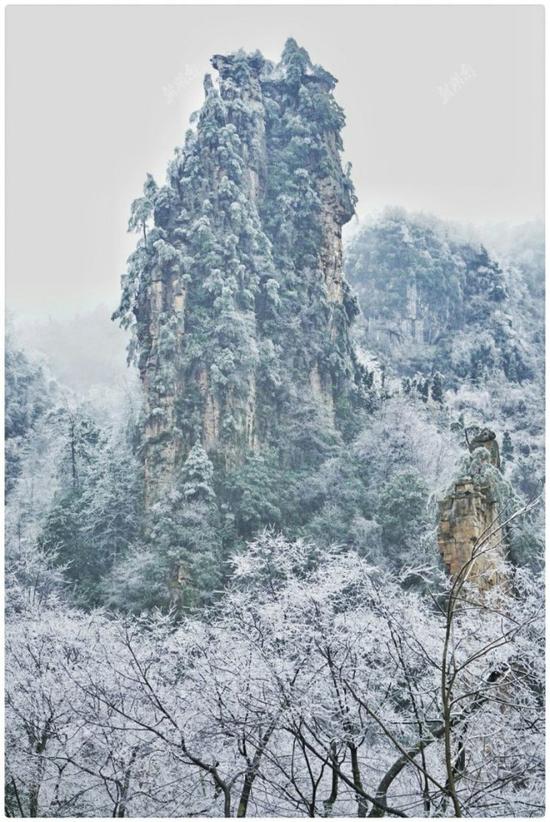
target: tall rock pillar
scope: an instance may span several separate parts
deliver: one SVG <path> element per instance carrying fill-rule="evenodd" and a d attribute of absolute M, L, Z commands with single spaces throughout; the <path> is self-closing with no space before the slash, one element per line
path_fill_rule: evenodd
<path fill-rule="evenodd" d="M 296 404 L 310 403 L 329 424 L 337 425 L 337 403 L 349 405 L 362 380 L 349 337 L 349 327 L 357 309 L 342 273 L 342 227 L 354 213 L 355 200 L 350 179 L 341 164 L 343 113 L 332 96 L 336 80 L 322 68 L 313 64 L 305 50 L 289 39 L 278 64 L 266 60 L 257 52 L 213 56 L 211 63 L 219 78 L 205 77 L 205 102 L 168 168 L 167 183 L 159 188 L 149 177 L 142 198 L 133 204 L 131 224 L 142 236 L 123 280 L 123 297 L 116 317 L 133 330 L 133 344 L 143 385 L 145 416 L 142 441 L 147 509 L 169 493 L 193 444 L 200 442 L 220 472 L 231 470 L 252 451 L 279 448 L 285 422 L 296 417 Z"/>
<path fill-rule="evenodd" d="M 499 564 L 505 558 L 506 550 L 500 519 L 503 494 L 507 491 L 506 484 L 499 470 L 500 465 L 498 444 L 494 433 L 487 428 L 477 432 L 469 444 L 470 453 L 464 462 L 461 474 L 444 500 L 440 503 L 437 541 L 444 562 L 451 576 L 455 577 L 470 560 L 475 557 L 468 573 L 468 580 L 476 583 L 481 588 L 488 588 L 497 581 Z"/>

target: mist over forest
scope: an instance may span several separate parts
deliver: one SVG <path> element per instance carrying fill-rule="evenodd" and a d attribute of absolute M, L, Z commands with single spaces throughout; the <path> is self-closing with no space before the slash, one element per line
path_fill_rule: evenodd
<path fill-rule="evenodd" d="M 74 390 L 85 391 L 95 385 L 118 386 L 125 377 L 131 379 L 132 371 L 127 362 L 128 334 L 110 319 L 115 307 L 106 300 L 84 311 L 76 312 L 70 318 L 63 314 L 25 316 L 7 307 L 7 332 L 15 347 L 23 349 L 31 359 L 42 363 L 60 383 Z M 540 273 L 544 266 L 544 227 L 543 222 L 535 220 L 518 224 L 506 223 L 484 224 L 480 226 L 465 225 L 454 222 L 449 225 L 453 233 L 464 238 L 482 243 L 504 267 L 508 268 L 520 259 L 537 266 Z M 374 221 L 379 214 L 355 220 L 344 234 L 344 245 L 349 244 L 364 224 Z M 397 204 L 387 210 L 399 208 Z"/>
<path fill-rule="evenodd" d="M 394 206 L 359 221 L 351 166 L 342 164 L 344 112 L 333 96 L 336 79 L 290 37 L 277 63 L 257 52 L 214 56 L 204 83 L 204 103 L 169 162 L 164 183 L 149 174 L 128 213 L 135 246 L 122 273 L 119 305 L 100 304 L 69 318 L 8 315 L 6 347 L 6 815 L 20 817 L 541 816 L 544 809 L 544 227 L 541 222 L 468 226 Z"/>

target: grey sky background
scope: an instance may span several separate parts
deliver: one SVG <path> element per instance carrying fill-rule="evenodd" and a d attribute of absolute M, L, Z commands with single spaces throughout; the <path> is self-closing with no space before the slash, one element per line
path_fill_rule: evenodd
<path fill-rule="evenodd" d="M 12 6 L 7 8 L 7 199 L 7 308 L 32 316 L 62 316 L 89 309 L 102 302 L 114 309 L 118 297 L 119 279 L 135 240 L 126 231 L 130 202 L 139 195 L 147 170 L 163 183 L 166 164 L 185 135 L 190 114 L 202 104 L 202 79 L 213 53 L 260 49 L 267 58 L 278 59 L 286 38 L 291 35 L 340 80 L 335 93 L 346 114 L 345 159 L 352 162 L 361 216 L 394 204 L 464 222 L 519 222 L 543 216 L 543 70 L 544 10 L 542 6 Z"/>

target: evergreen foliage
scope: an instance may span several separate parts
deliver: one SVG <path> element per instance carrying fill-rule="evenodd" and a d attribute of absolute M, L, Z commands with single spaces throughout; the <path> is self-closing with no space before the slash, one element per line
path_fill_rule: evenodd
<path fill-rule="evenodd" d="M 100 604 L 134 613 L 159 608 L 181 614 L 211 602 L 225 584 L 230 560 L 267 527 L 327 550 L 332 544 L 352 549 L 382 568 L 394 569 L 439 561 L 435 541 L 436 501 L 452 483 L 465 445 L 464 430 L 474 422 L 501 431 L 504 472 L 520 501 L 537 495 L 542 480 L 541 416 L 536 347 L 541 338 L 540 316 L 534 308 L 541 293 L 540 253 L 511 245 L 502 256 L 437 220 L 394 210 L 360 229 L 348 247 L 346 267 L 360 301 L 340 275 L 340 228 L 353 215 L 355 200 L 348 170 L 341 167 L 343 114 L 333 97 L 336 80 L 290 39 L 278 65 L 255 53 L 213 57 L 220 83 L 205 80 L 206 100 L 182 146 L 177 148 L 162 187 L 148 174 L 140 197 L 132 204 L 129 225 L 139 240 L 128 262 L 117 319 L 133 332 L 130 355 L 135 357 L 145 386 L 145 408 L 137 426 L 115 427 L 82 402 L 54 402 L 46 376 L 19 352 L 7 351 L 8 486 L 14 488 L 11 563 L 17 578 L 29 578 L 22 566 L 46 561 L 61 572 L 73 600 L 87 607 Z M 22 498 L 40 447 L 50 456 L 50 475 L 40 466 L 45 486 L 37 515 Z M 519 538 L 513 555 L 528 563 L 539 549 L 538 521 Z M 509 496 L 499 472 L 493 477 L 482 453 L 463 467 Z M 164 481 L 160 494 L 147 498 L 147 482 L 156 470 Z M 23 457 L 20 467 L 9 457 L 12 446 Z M 357 319 L 356 342 L 349 335 Z"/>
<path fill-rule="evenodd" d="M 102 599 L 102 579 L 126 552 L 138 535 L 141 516 L 140 472 L 129 441 L 123 432 L 106 433 L 100 430 L 92 417 L 82 408 L 61 407 L 50 415 L 48 423 L 61 448 L 56 489 L 39 537 L 39 546 L 42 551 L 55 552 L 57 562 L 66 567 L 66 576 L 75 588 L 76 599 L 84 604 L 98 604 Z"/>
<path fill-rule="evenodd" d="M 349 338 L 350 325 L 358 313 L 357 304 L 341 274 L 341 227 L 354 214 L 355 198 L 348 170 L 341 168 L 343 113 L 331 94 L 337 81 L 321 67 L 313 65 L 306 51 L 289 38 L 277 66 L 257 54 L 216 55 L 211 61 L 220 78 L 217 85 L 205 78 L 205 100 L 195 123 L 168 168 L 166 184 L 159 187 L 148 174 L 142 196 L 132 204 L 129 228 L 141 235 L 123 278 L 121 303 L 114 317 L 134 333 L 129 355 L 135 356 L 146 387 L 146 414 L 142 437 L 147 476 L 174 471 L 168 496 L 181 495 L 179 471 L 183 459 L 195 459 L 195 443 L 202 443 L 213 463 L 219 522 L 223 522 L 221 539 L 226 557 L 259 528 L 289 521 L 302 526 L 310 512 L 299 514 L 285 496 L 294 483 L 293 472 L 303 483 L 323 462 L 357 434 L 373 398 L 372 376 L 358 363 Z M 174 545 L 174 516 L 166 499 L 145 541 Z M 167 451 L 177 455 L 173 469 L 164 462 Z M 161 533 L 164 516 L 168 533 Z"/>
<path fill-rule="evenodd" d="M 213 466 L 201 445 L 197 443 L 191 451 L 182 468 L 179 482 L 165 499 L 153 506 L 146 524 L 147 544 L 141 539 L 124 555 L 122 561 L 111 567 L 111 572 L 104 582 L 104 591 L 109 605 L 120 610 L 138 613 L 156 608 L 177 612 L 204 604 L 212 600 L 219 588 L 222 575 L 222 560 L 219 516 L 212 484 Z"/>
<path fill-rule="evenodd" d="M 338 249 L 327 250 L 326 219 L 337 228 L 352 217 L 355 202 L 351 182 L 340 166 L 342 112 L 331 95 L 336 81 L 328 73 L 312 64 L 307 53 L 290 38 L 277 67 L 256 54 L 212 58 L 220 77 L 219 89 L 209 81 L 196 130 L 190 132 L 169 167 L 166 185 L 159 189 L 149 175 L 142 196 L 133 203 L 130 229 L 145 230 L 123 279 L 122 301 L 115 317 L 135 331 L 134 345 L 141 369 L 156 355 L 155 384 L 161 394 L 167 383 L 180 381 L 186 386 L 206 381 L 220 407 L 221 450 L 225 452 L 233 441 L 244 447 L 243 410 L 253 383 L 257 383 L 256 411 L 258 434 L 264 442 L 279 447 L 278 424 L 290 397 L 308 386 L 310 371 L 318 368 L 327 395 L 350 392 L 360 398 L 355 378 L 357 368 L 348 338 L 348 326 L 358 310 L 344 282 L 342 297 L 329 294 L 324 282 L 327 253 L 338 253 Z M 186 390 L 185 400 L 178 408 L 176 425 L 189 449 L 198 436 L 205 411 L 205 392 Z M 185 333 L 178 339 L 169 298 L 176 292 L 185 292 Z M 155 281 L 161 281 L 166 304 L 157 317 L 151 318 L 150 289 Z M 158 321 L 159 327 L 151 337 L 151 328 Z"/>
<path fill-rule="evenodd" d="M 336 80 L 290 38 L 277 65 L 255 52 L 213 57 L 219 83 L 205 77 L 205 102 L 170 163 L 164 186 L 147 174 L 142 195 L 131 204 L 128 230 L 137 234 L 114 317 L 132 334 L 128 355 L 139 366 L 144 408 L 125 407 L 120 392 L 102 404 L 102 388 L 75 395 L 8 339 L 6 350 L 6 517 L 7 661 L 6 812 L 8 816 L 359 816 L 465 816 L 541 814 L 544 758 L 542 580 L 544 529 L 541 507 L 530 503 L 540 495 L 544 479 L 543 336 L 543 238 L 531 229 L 483 244 L 434 219 L 395 210 L 362 227 L 348 246 L 346 267 L 357 297 L 342 275 L 341 229 L 356 209 L 350 170 L 341 165 L 343 113 L 333 97 Z M 504 527 L 506 559 L 499 557 L 490 591 L 480 590 L 466 574 L 458 589 L 445 571 L 436 543 L 439 505 L 463 476 L 504 513 L 526 511 Z M 471 448 L 473 432 L 493 448 Z M 497 431 L 501 445 L 502 473 L 496 443 L 486 426 Z"/>
<path fill-rule="evenodd" d="M 366 322 L 364 336 L 365 344 L 408 375 L 417 371 L 430 374 L 434 368 L 446 377 L 449 387 L 455 388 L 465 379 L 481 386 L 489 376 L 503 374 L 508 381 L 520 384 L 533 378 L 533 357 L 514 329 L 511 312 L 513 300 L 505 271 L 494 257 L 478 241 L 460 236 L 458 230 L 432 217 L 413 215 L 399 209 L 385 211 L 381 218 L 364 226 L 348 246 L 346 256 L 346 273 L 357 291 Z"/>
<path fill-rule="evenodd" d="M 56 386 L 53 380 L 47 378 L 42 367 L 31 361 L 21 349 L 17 348 L 8 333 L 5 343 L 5 366 L 4 377 L 5 399 L 5 494 L 7 495 L 13 487 L 20 473 L 22 456 L 21 452 L 25 439 L 31 432 L 36 424 L 50 408 L 54 400 Z"/>

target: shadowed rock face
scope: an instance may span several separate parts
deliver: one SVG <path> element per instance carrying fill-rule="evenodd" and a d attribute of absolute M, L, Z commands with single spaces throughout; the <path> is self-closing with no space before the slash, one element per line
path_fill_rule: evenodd
<path fill-rule="evenodd" d="M 465 470 L 439 508 L 438 546 L 450 576 L 455 577 L 474 555 L 476 557 L 468 573 L 469 581 L 476 582 L 480 588 L 487 588 L 498 580 L 497 566 L 505 556 L 504 536 L 500 527 L 500 503 L 496 487 L 502 479 L 499 470 L 499 450 L 495 433 L 486 428 L 477 432 L 469 441 L 471 457 L 466 460 Z"/>
<path fill-rule="evenodd" d="M 294 397 L 303 397 L 336 425 L 334 401 L 356 391 L 358 369 L 347 331 L 358 310 L 342 274 L 342 226 L 353 216 L 355 200 L 351 183 L 340 162 L 343 114 L 331 95 L 336 81 L 326 70 L 312 64 L 306 52 L 290 39 L 278 64 L 267 61 L 259 54 L 215 55 L 211 61 L 220 81 L 205 80 L 205 100 L 195 127 L 169 167 L 167 184 L 151 193 L 154 226 L 143 232 L 136 254 L 137 263 L 124 282 L 122 303 L 117 316 L 134 328 L 135 348 L 145 396 L 143 447 L 147 507 L 168 491 L 194 442 L 200 441 L 218 466 L 228 468 L 250 451 L 275 441 L 277 428 L 289 413 Z"/>

